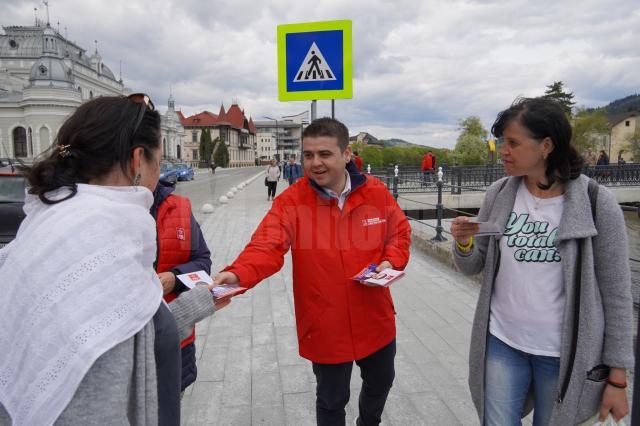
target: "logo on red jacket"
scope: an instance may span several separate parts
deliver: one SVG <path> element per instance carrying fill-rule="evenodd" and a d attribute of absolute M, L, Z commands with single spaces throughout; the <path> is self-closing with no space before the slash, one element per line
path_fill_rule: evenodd
<path fill-rule="evenodd" d="M 185 233 L 184 228 L 180 227 L 178 227 L 177 230 L 177 239 L 181 240 L 185 240 Z"/>
<path fill-rule="evenodd" d="M 369 226 L 381 224 L 386 222 L 386 219 L 382 219 L 378 217 L 374 218 L 362 219 L 362 225 L 366 227 L 367 226 Z"/>

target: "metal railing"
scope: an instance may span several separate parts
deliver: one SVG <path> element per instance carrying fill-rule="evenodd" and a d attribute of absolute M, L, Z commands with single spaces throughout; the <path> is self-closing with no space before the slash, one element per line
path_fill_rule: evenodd
<path fill-rule="evenodd" d="M 455 209 L 444 207 L 442 200 L 443 189 L 448 186 L 453 194 L 460 194 L 464 190 L 485 192 L 489 185 L 505 175 L 502 167 L 491 166 L 485 167 L 480 166 L 472 167 L 453 167 L 449 169 L 455 179 L 447 179 L 442 167 L 438 168 L 437 174 L 423 172 L 416 168 L 407 168 L 402 175 L 398 164 L 392 168 L 383 169 L 384 174 L 376 173 L 368 164 L 366 173 L 379 178 L 385 183 L 395 199 L 401 198 L 414 203 L 435 207 L 437 224 L 433 225 L 414 218 L 408 219 L 436 229 L 436 236 L 430 240 L 440 242 L 447 240 L 442 233 L 451 234 L 443 228 L 442 221 L 446 210 L 469 216 L 475 216 L 470 213 Z M 621 185 L 640 185 L 640 163 L 631 165 L 609 166 L 585 166 L 583 173 L 593 178 L 602 184 L 610 186 Z M 401 193 L 412 193 L 437 192 L 437 204 L 412 199 L 400 196 Z M 640 204 L 636 207 L 621 205 L 621 209 L 625 211 L 636 211 L 640 218 Z M 630 258 L 631 261 L 640 263 L 638 259 Z"/>
<path fill-rule="evenodd" d="M 504 167 L 500 165 L 474 166 L 445 166 L 439 167 L 444 173 L 442 181 L 445 186 L 450 189 L 451 194 L 460 194 L 464 192 L 483 192 L 495 181 L 505 176 Z M 368 173 L 379 178 L 390 188 L 396 184 L 398 193 L 436 193 L 438 189 L 436 172 L 432 171 L 422 172 L 419 167 L 411 166 L 401 167 L 397 166 L 392 167 L 378 168 L 374 169 L 369 166 L 367 168 Z M 591 177 L 604 186 L 640 186 L 640 164 L 626 164 L 622 165 L 594 166 L 585 166 L 582 173 Z M 398 178 L 394 184 L 394 177 Z M 396 168 L 398 172 L 396 177 Z"/>

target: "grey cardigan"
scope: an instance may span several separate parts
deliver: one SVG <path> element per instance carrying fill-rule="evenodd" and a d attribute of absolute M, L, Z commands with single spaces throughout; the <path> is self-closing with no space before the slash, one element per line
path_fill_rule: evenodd
<path fill-rule="evenodd" d="M 154 330 L 152 318 L 137 334 L 112 348 L 97 359 L 84 377 L 69 404 L 55 422 L 56 426 L 77 425 L 158 425 L 158 401 L 154 347 Z M 190 334 L 195 323 L 212 314 L 215 309 L 210 291 L 203 287 L 198 287 L 183 293 L 168 305 L 177 323 L 180 340 L 185 339 Z M 0 403 L 0 425 L 10 425 L 11 421 L 4 407 Z"/>
<path fill-rule="evenodd" d="M 596 205 L 596 227 L 593 220 L 587 189 L 589 179 L 582 175 L 566 184 L 565 201 L 555 244 L 561 256 L 566 300 L 561 339 L 560 372 L 556 400 L 549 425 L 575 425 L 597 413 L 605 383 L 587 380 L 587 374 L 593 367 L 604 364 L 611 367 L 633 368 L 633 349 L 632 348 L 632 296 L 630 291 L 630 269 L 628 260 L 628 243 L 624 219 L 614 195 L 607 188 L 600 186 Z M 478 237 L 470 254 L 464 255 L 454 249 L 454 262 L 465 275 L 485 272 L 473 323 L 469 360 L 469 386 L 481 422 L 484 414 L 484 371 L 491 299 L 500 251 L 497 237 Z M 515 201 L 517 189 L 522 179 L 518 177 L 505 178 L 490 186 L 477 219 L 494 222 L 504 230 Z M 581 274 L 578 333 L 573 366 L 570 371 L 576 297 L 575 291 L 578 275 Z M 582 247 L 581 263 L 578 265 L 578 247 Z M 500 191 L 504 179 L 508 180 Z"/>

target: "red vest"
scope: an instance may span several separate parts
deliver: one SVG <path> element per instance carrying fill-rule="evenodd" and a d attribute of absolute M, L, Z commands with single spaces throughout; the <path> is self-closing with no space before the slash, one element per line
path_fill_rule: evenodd
<path fill-rule="evenodd" d="M 178 265 L 188 262 L 190 257 L 191 249 L 191 205 L 188 199 L 172 194 L 160 203 L 157 214 L 158 252 L 158 257 L 156 269 L 157 273 L 169 271 Z M 192 334 L 181 342 L 181 348 L 195 341 L 195 327 Z M 175 299 L 178 295 L 175 291 L 164 296 L 165 301 L 169 302 Z"/>

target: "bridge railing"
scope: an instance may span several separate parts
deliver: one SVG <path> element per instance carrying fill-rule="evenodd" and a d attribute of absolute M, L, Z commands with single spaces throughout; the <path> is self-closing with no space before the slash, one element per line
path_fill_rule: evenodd
<path fill-rule="evenodd" d="M 408 167 L 401 169 L 397 166 L 374 170 L 368 165 L 366 173 L 377 177 L 383 181 L 391 192 L 397 201 L 401 193 L 417 193 L 432 192 L 437 193 L 437 204 L 427 202 L 407 199 L 412 202 L 435 208 L 436 212 L 437 224 L 433 225 L 413 218 L 409 219 L 436 229 L 436 236 L 431 240 L 436 241 L 447 241 L 443 234 L 451 234 L 441 226 L 445 209 L 462 215 L 475 216 L 467 212 L 445 207 L 442 202 L 442 196 L 444 188 L 450 188 L 452 194 L 461 194 L 463 189 L 467 191 L 479 191 L 484 192 L 494 182 L 505 175 L 503 166 L 478 166 L 452 167 L 448 168 L 449 173 L 445 173 L 445 167 L 439 167 L 437 173 L 429 172 L 422 172 L 418 167 Z M 640 164 L 624 164 L 626 165 L 588 166 L 583 167 L 583 174 L 591 177 L 600 183 L 607 186 L 623 186 L 640 185 Z M 632 209 L 638 212 L 640 217 L 640 207 L 633 207 L 621 206 L 623 210 Z M 635 262 L 640 262 L 640 260 L 630 258 Z"/>
<path fill-rule="evenodd" d="M 483 192 L 495 181 L 505 176 L 504 167 L 500 165 L 474 166 L 446 166 L 441 167 L 443 172 L 442 183 L 453 194 L 461 194 L 465 192 Z M 382 180 L 391 191 L 395 184 L 397 193 L 438 193 L 436 171 L 422 172 L 419 167 L 411 166 L 399 166 L 380 168 L 373 168 L 367 167 L 368 173 Z M 604 186 L 640 186 L 640 163 L 633 164 L 598 166 L 584 166 L 582 173 L 594 179 Z M 396 172 L 397 168 L 397 178 L 395 182 Z"/>

